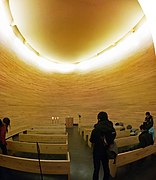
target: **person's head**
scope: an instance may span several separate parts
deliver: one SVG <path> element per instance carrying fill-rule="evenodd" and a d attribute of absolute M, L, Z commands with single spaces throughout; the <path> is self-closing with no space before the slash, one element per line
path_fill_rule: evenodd
<path fill-rule="evenodd" d="M 150 112 L 146 112 L 145 114 L 147 117 L 150 116 Z"/>
<path fill-rule="evenodd" d="M 7 125 L 5 126 L 9 126 L 10 124 L 10 119 L 6 117 L 3 119 L 3 123 Z"/>
<path fill-rule="evenodd" d="M 97 117 L 98 121 L 104 121 L 108 120 L 108 114 L 107 113 L 102 111 L 103 112 L 99 112 Z"/>
<path fill-rule="evenodd" d="M 132 129 L 132 125 L 128 124 L 130 125 L 127 125 L 127 129 Z"/>

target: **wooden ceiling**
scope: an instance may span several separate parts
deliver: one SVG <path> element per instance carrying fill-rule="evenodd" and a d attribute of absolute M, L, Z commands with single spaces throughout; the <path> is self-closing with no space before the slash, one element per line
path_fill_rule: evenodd
<path fill-rule="evenodd" d="M 42 55 L 47 58 L 53 61 L 60 62 L 65 62 L 76 63 L 93 56 L 99 52 L 106 48 L 115 42 L 123 36 L 133 28 L 143 16 L 143 13 L 139 4 L 137 0 L 90 0 L 68 0 L 64 1 L 52 0 L 24 0 L 20 1 L 14 0 L 9 0 L 9 3 L 14 22 L 28 43 L 37 51 Z"/>

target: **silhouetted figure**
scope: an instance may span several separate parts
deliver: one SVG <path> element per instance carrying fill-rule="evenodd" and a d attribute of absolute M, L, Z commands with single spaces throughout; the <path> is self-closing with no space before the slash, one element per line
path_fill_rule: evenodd
<path fill-rule="evenodd" d="M 110 174 L 109 165 L 109 161 L 108 157 L 107 152 L 108 147 L 110 145 L 113 143 L 116 136 L 116 133 L 114 127 L 113 129 L 113 124 L 112 122 L 108 120 L 108 116 L 106 112 L 100 112 L 97 117 L 98 120 L 97 124 L 94 125 L 94 128 L 91 133 L 90 142 L 92 143 L 93 149 L 93 161 L 94 165 L 93 180 L 98 180 L 99 178 L 100 162 L 102 162 L 102 163 L 104 174 L 103 180 L 109 180 Z M 104 145 L 104 140 L 105 140 L 108 146 Z"/>
<path fill-rule="evenodd" d="M 138 148 L 143 148 L 150 145 L 153 145 L 154 142 L 152 136 L 147 130 L 144 125 L 142 125 L 140 126 L 141 134 L 139 136 L 139 141 Z"/>
<path fill-rule="evenodd" d="M 2 154 L 5 154 L 6 156 L 7 152 L 7 147 L 6 138 L 6 134 L 8 131 L 8 126 L 10 126 L 10 119 L 6 117 L 6 118 L 3 119 L 3 122 L 0 122 L 0 147 L 2 150 Z"/>
<path fill-rule="evenodd" d="M 154 133 L 154 129 L 153 124 L 154 124 L 153 117 L 150 113 L 151 112 L 146 112 L 145 115 L 146 115 L 145 120 L 143 123 L 145 127 L 146 130 L 151 134 L 152 134 L 153 140 L 153 142 L 155 137 Z"/>
<path fill-rule="evenodd" d="M 141 126 L 140 124 L 140 129 L 141 133 L 138 138 L 139 138 L 139 143 L 133 146 L 130 147 L 130 149 L 129 147 L 127 151 L 132 150 L 134 150 L 140 148 L 144 148 L 150 145 L 153 145 L 154 143 L 152 136 L 145 127 L 145 126 L 143 123 Z"/>

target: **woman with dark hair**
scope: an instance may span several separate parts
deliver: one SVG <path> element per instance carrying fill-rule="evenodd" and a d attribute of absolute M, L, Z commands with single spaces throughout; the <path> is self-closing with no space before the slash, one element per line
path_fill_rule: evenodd
<path fill-rule="evenodd" d="M 113 143 L 116 135 L 115 128 L 114 130 L 113 124 L 108 118 L 108 116 L 106 112 L 99 112 L 98 116 L 97 117 L 98 121 L 94 126 L 94 128 L 91 133 L 90 142 L 92 143 L 93 149 L 93 159 L 94 169 L 93 176 L 93 180 L 98 180 L 99 178 L 100 163 L 102 162 L 102 163 L 104 174 L 103 180 L 109 180 L 110 176 L 109 164 L 109 160 L 107 152 L 108 147 Z M 106 144 L 103 142 L 106 141 Z"/>
<path fill-rule="evenodd" d="M 10 119 L 6 117 L 3 119 L 3 123 L 5 124 L 6 128 L 6 132 L 8 132 L 8 126 L 10 126 Z"/>
<path fill-rule="evenodd" d="M 10 119 L 6 117 L 3 119 L 3 123 L 0 123 L 1 124 L 0 127 L 0 147 L 2 150 L 2 154 L 5 154 L 6 156 L 7 152 L 7 147 L 6 138 L 6 134 L 8 131 L 8 126 L 10 126 Z"/>

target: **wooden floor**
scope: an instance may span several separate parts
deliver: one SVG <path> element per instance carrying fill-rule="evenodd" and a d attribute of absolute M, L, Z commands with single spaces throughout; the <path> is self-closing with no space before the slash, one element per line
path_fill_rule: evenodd
<path fill-rule="evenodd" d="M 71 158 L 71 180 L 92 180 L 93 165 L 92 160 L 92 152 L 90 148 L 85 144 L 85 142 L 78 132 L 77 126 L 72 127 L 74 128 L 68 129 L 69 137 L 69 150 Z M 151 156 L 144 159 L 130 164 L 123 167 L 118 168 L 117 177 L 113 179 L 115 180 L 155 180 L 156 174 L 156 156 Z M 14 180 L 12 179 L 18 180 L 67 180 L 67 176 L 47 175 L 43 175 L 43 179 L 41 177 L 39 174 L 25 173 L 17 171 L 15 171 L 0 167 L 0 179 L 7 180 Z M 103 174 L 102 169 L 100 172 L 100 176 L 99 180 L 102 180 Z"/>

